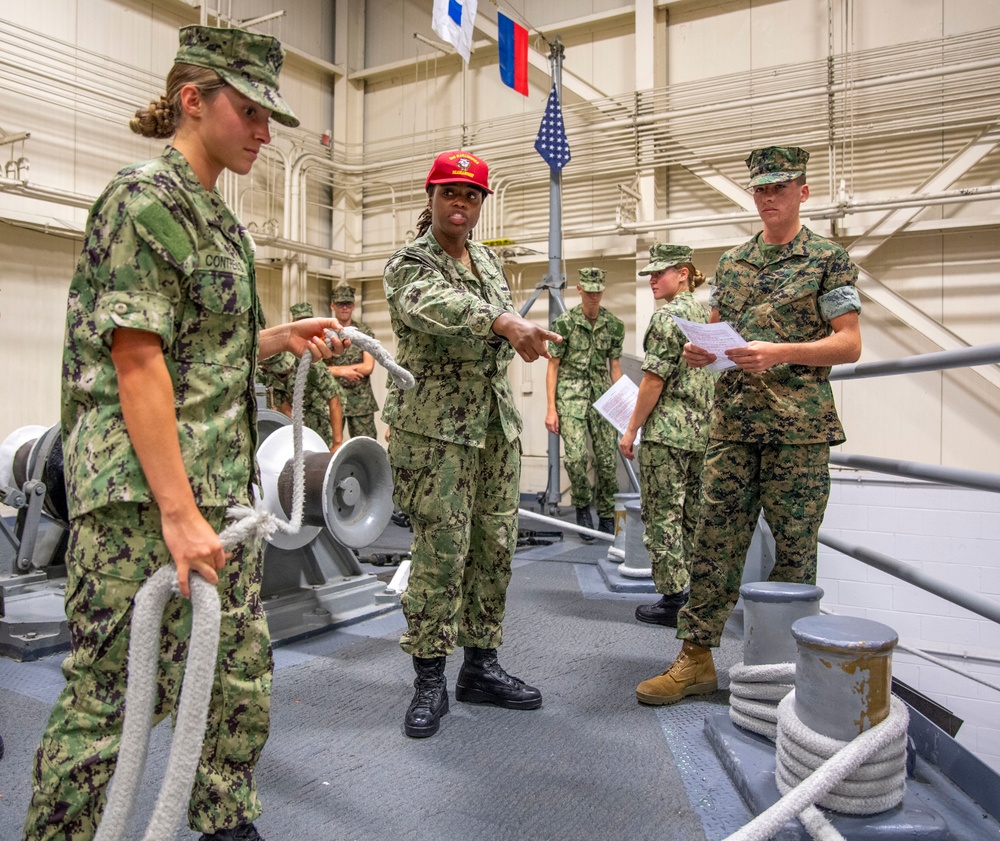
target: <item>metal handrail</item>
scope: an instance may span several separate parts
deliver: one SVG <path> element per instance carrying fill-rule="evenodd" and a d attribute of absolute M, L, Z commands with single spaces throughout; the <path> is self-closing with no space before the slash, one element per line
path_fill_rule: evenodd
<path fill-rule="evenodd" d="M 954 486 L 1000 493 L 1000 474 L 883 458 L 843 453 L 831 453 L 830 462 L 835 465 L 868 470 L 880 473 L 924 480 Z"/>
<path fill-rule="evenodd" d="M 852 558 L 934 594 L 1000 625 L 1000 602 L 933 577 L 900 560 L 845 541 L 822 529 L 819 533 L 819 542 Z M 835 366 L 831 371 L 830 380 L 844 380 L 887 375 L 931 371 L 996 363 L 1000 361 L 1000 343 L 870 363 Z M 831 453 L 830 464 L 868 470 L 873 472 L 919 479 L 948 485 L 1000 493 L 1000 474 L 846 453 Z"/>
<path fill-rule="evenodd" d="M 934 371 L 962 367 L 972 367 L 1000 363 L 1000 343 L 915 355 L 896 360 L 838 365 L 831 369 L 829 380 L 846 380 L 906 373 Z"/>
<path fill-rule="evenodd" d="M 855 559 L 934 594 L 996 623 L 1000 624 L 1000 602 L 972 592 L 931 576 L 899 560 L 875 551 L 849 543 L 836 537 L 821 529 L 819 533 L 819 542 Z"/>

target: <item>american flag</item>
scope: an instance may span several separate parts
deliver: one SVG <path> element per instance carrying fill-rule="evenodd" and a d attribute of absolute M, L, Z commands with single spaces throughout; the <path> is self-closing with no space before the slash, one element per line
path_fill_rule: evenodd
<path fill-rule="evenodd" d="M 546 107 L 534 146 L 536 150 L 552 169 L 560 170 L 571 160 L 571 155 L 555 85 L 553 85 L 549 95 Z"/>

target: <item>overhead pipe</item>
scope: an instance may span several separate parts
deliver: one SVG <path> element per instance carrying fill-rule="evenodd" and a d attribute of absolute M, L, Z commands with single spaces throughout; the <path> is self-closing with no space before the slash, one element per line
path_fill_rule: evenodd
<path fill-rule="evenodd" d="M 831 219 L 853 214 L 880 210 L 937 205 L 956 204 L 1000 198 L 1000 185 L 986 185 L 986 186 L 879 199 L 853 200 L 803 209 L 802 216 L 813 219 Z M 638 222 L 622 223 L 618 226 L 622 232 L 637 233 L 666 228 L 707 227 L 758 221 L 759 217 L 755 211 L 737 213 L 687 217 L 676 217 Z"/>
<path fill-rule="evenodd" d="M 880 76 L 869 79 L 818 86 L 780 93 L 764 95 L 740 99 L 738 104 L 742 107 L 751 107 L 848 92 L 854 93 L 860 90 L 964 73 L 970 73 L 1000 67 L 1000 58 Z M 654 124 L 668 124 L 673 120 L 733 110 L 734 103 L 730 100 L 649 114 L 624 120 L 614 120 L 588 125 L 588 131 L 595 133 L 624 125 L 637 127 Z"/>
<path fill-rule="evenodd" d="M 843 205 L 826 205 L 808 210 L 804 215 L 808 218 L 833 218 L 834 211 L 852 214 L 895 207 L 918 206 L 925 204 L 957 204 L 998 198 L 999 186 L 985 186 L 902 198 L 890 198 L 863 202 L 853 201 Z M 622 223 L 613 226 L 563 230 L 563 239 L 591 238 L 595 236 L 630 235 L 667 228 L 688 227 L 711 227 L 756 222 L 759 218 L 755 212 L 668 218 L 644 222 Z M 292 253 L 307 254 L 347 263 L 357 263 L 388 258 L 394 252 L 392 248 L 369 252 L 348 253 L 293 240 L 290 235 L 287 209 L 283 216 L 283 235 L 279 237 L 255 233 L 254 238 L 259 245 L 280 248 Z M 0 191 L 71 207 L 89 209 L 95 201 L 93 197 L 47 188 L 0 176 Z M 520 241 L 543 241 L 548 234 L 530 231 L 519 234 Z M 496 216 L 502 220 L 504 201 L 508 184 L 504 184 Z M 285 178 L 285 207 L 290 207 L 290 177 Z M 491 223 L 490 234 L 502 234 L 502 230 Z M 326 160 L 312 154 L 321 161 Z"/>

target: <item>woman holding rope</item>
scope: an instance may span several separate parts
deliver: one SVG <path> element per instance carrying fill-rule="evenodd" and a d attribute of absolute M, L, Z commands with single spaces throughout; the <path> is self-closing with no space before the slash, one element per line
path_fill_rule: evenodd
<path fill-rule="evenodd" d="M 227 556 L 219 539 L 229 505 L 250 505 L 256 469 L 255 361 L 285 350 L 324 359 L 344 349 L 339 339 L 327 348 L 323 331 L 341 329 L 336 319 L 309 319 L 266 329 L 256 293 L 252 240 L 214 187 L 223 170 L 248 174 L 262 145 L 270 142 L 269 118 L 293 128 L 298 121 L 277 90 L 283 53 L 276 39 L 240 30 L 190 26 L 180 30 L 180 46 L 162 98 L 136 114 L 130 128 L 147 137 L 174 138 L 159 158 L 123 169 L 91 209 L 82 253 L 70 287 L 62 386 L 62 430 L 71 524 L 65 600 L 73 647 L 62 668 L 67 680 L 37 751 L 24 839 L 82 841 L 94 836 L 119 751 L 133 598 L 156 569 L 174 562 L 181 594 L 188 599 L 192 571 L 217 587 L 222 606 L 220 643 L 206 736 L 188 810 L 189 825 L 206 841 L 255 841 L 262 838 L 252 823 L 261 814 L 253 768 L 268 736 L 272 661 L 261 593 L 261 545 L 243 545 Z M 191 622 L 190 602 L 173 600 L 163 617 L 156 713 L 157 722 L 176 709 Z"/>

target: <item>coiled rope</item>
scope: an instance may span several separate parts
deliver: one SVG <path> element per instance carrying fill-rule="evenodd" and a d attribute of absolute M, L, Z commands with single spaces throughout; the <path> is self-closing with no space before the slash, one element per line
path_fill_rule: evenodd
<path fill-rule="evenodd" d="M 160 628 L 164 607 L 171 596 L 179 593 L 175 567 L 168 565 L 157 570 L 137 593 L 131 626 L 124 721 L 118 760 L 108 802 L 95 835 L 95 841 L 120 841 L 128 825 L 145 765 L 155 703 Z M 143 841 L 160 841 L 174 836 L 190 795 L 202 750 L 218 649 L 221 609 L 217 590 L 199 575 L 191 575 L 192 629 L 173 738 L 165 777 Z M 292 535 L 301 529 L 304 506 L 304 454 L 302 447 L 304 396 L 312 353 L 307 350 L 299 360 L 293 391 L 293 511 L 287 523 L 258 502 L 253 506 L 231 506 L 226 515 L 234 521 L 218 535 L 224 550 L 254 539 L 269 539 L 279 530 Z M 329 347 L 333 336 L 358 344 L 389 370 L 398 387 L 405 390 L 415 385 L 413 375 L 397 364 L 381 343 L 353 328 L 344 328 L 338 333 L 329 329 L 325 334 Z"/>
<path fill-rule="evenodd" d="M 843 841 L 843 837 L 816 808 L 816 804 L 848 814 L 861 815 L 877 814 L 899 804 L 905 792 L 906 735 L 908 722 L 907 708 L 896 696 L 890 696 L 890 712 L 886 719 L 848 742 L 829 738 L 810 729 L 799 720 L 794 711 L 795 690 L 784 697 L 778 705 L 776 769 L 775 779 L 782 798 L 724 841 L 765 841 L 778 832 L 790 818 L 798 816 L 812 838 L 818 841 Z"/>
<path fill-rule="evenodd" d="M 128 678 L 120 753 L 111 795 L 95 835 L 95 841 L 113 841 L 122 837 L 130 819 L 146 759 L 150 727 L 154 711 L 160 637 L 159 630 L 165 605 L 170 598 L 179 592 L 175 568 L 165 565 L 155 572 L 136 595 L 128 660 Z M 165 778 L 143 841 L 175 837 L 180 813 L 177 806 L 188 802 L 202 747 L 219 641 L 221 608 L 217 589 L 198 576 L 191 576 L 192 625 L 189 650 L 172 744 Z"/>
<path fill-rule="evenodd" d="M 748 665 L 740 662 L 730 668 L 730 719 L 739 726 L 775 741 L 777 733 L 778 703 L 794 688 L 795 663 Z"/>

